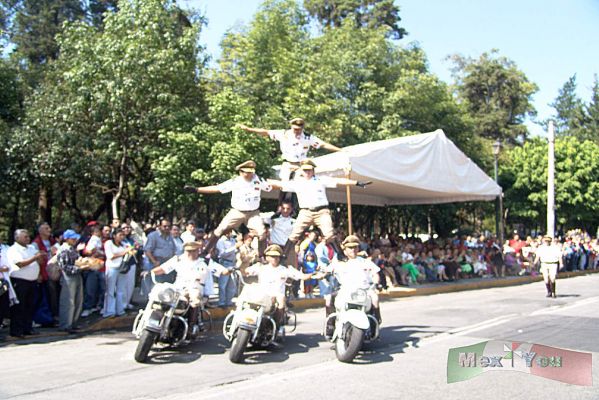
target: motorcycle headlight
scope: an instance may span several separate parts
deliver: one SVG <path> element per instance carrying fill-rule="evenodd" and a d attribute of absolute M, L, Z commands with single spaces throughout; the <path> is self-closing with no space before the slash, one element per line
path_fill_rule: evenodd
<path fill-rule="evenodd" d="M 162 302 L 166 303 L 170 303 L 174 301 L 176 292 L 171 288 L 166 288 L 158 294 L 158 299 Z"/>
<path fill-rule="evenodd" d="M 367 294 L 365 290 L 361 289 L 359 289 L 351 293 L 351 300 L 352 302 L 361 303 L 365 303 L 367 298 Z"/>

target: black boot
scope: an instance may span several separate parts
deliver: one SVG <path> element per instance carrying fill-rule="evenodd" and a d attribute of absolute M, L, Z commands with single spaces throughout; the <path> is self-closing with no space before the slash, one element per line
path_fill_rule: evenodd
<path fill-rule="evenodd" d="M 285 313 L 285 311 L 286 310 L 277 308 L 274 312 L 273 315 L 273 319 L 278 328 L 282 327 L 284 323 Z"/>
<path fill-rule="evenodd" d="M 555 298 L 556 298 L 556 281 L 554 281 L 551 283 L 552 287 L 552 297 Z"/>
<path fill-rule="evenodd" d="M 331 315 L 335 310 L 334 306 L 325 306 L 325 311 L 327 319 L 327 321 L 325 329 L 325 335 L 328 339 L 329 338 L 333 335 L 334 331 L 334 318 L 328 319 L 329 315 Z"/>
<path fill-rule="evenodd" d="M 198 322 L 198 314 L 199 308 L 197 307 L 190 307 L 189 311 L 188 320 L 188 328 L 189 326 L 188 336 L 191 340 L 197 337 L 199 333 L 200 329 L 200 328 L 197 322 Z"/>
<path fill-rule="evenodd" d="M 547 282 L 549 283 L 546 283 L 547 293 L 546 297 L 552 297 L 552 286 L 551 282 Z"/>
<path fill-rule="evenodd" d="M 378 307 L 374 307 L 373 305 L 372 310 L 374 316 L 377 320 L 379 324 L 379 326 L 382 322 L 381 314 L 380 312 L 380 308 Z"/>
<path fill-rule="evenodd" d="M 260 259 L 263 259 L 264 257 L 264 253 L 267 246 L 267 242 L 266 239 L 264 239 L 258 241 L 258 255 Z"/>

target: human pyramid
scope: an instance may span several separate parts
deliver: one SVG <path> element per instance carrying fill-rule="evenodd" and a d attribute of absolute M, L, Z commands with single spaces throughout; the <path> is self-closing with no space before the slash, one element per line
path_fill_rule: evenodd
<path fill-rule="evenodd" d="M 261 260 L 267 259 L 263 266 L 271 265 L 272 269 L 266 268 L 251 269 L 245 270 L 258 276 L 259 282 L 269 281 L 273 288 L 272 296 L 276 299 L 277 306 L 275 320 L 279 326 L 284 314 L 285 302 L 283 296 L 285 287 L 277 283 L 288 279 L 308 279 L 311 275 L 299 274 L 297 267 L 296 245 L 308 227 L 313 226 L 320 230 L 327 244 L 332 246 L 339 259 L 344 257 L 344 249 L 351 247 L 354 251 L 359 242 L 355 236 L 348 236 L 342 245 L 336 237 L 326 192 L 326 188 L 333 188 L 339 185 L 364 187 L 371 183 L 343 178 L 319 177 L 315 175 L 316 164 L 307 156 L 311 148 L 323 148 L 330 151 L 341 151 L 341 149 L 322 140 L 315 136 L 304 131 L 304 119 L 296 117 L 290 121 L 290 130 L 270 130 L 259 128 L 252 128 L 242 124 L 236 126 L 241 129 L 279 142 L 284 161 L 281 167 L 278 180 L 260 178 L 256 173 L 256 164 L 252 159 L 235 166 L 239 176 L 217 185 L 198 187 L 188 185 L 184 188 L 186 192 L 206 194 L 225 193 L 231 192 L 231 208 L 214 231 L 203 251 L 204 256 L 210 254 L 221 236 L 245 224 L 258 240 L 258 253 Z M 279 205 L 289 196 L 290 192 L 296 193 L 300 209 L 296 220 L 282 249 L 277 243 L 266 247 L 266 233 L 260 213 L 261 192 L 270 192 L 273 188 L 281 190 Z M 332 311 L 331 295 L 326 298 L 326 312 L 328 316 Z M 293 268 L 282 267 L 290 264 Z"/>
<path fill-rule="evenodd" d="M 319 177 L 315 175 L 316 164 L 307 156 L 311 148 L 322 148 L 332 151 L 340 151 L 341 149 L 322 140 L 315 136 L 304 131 L 304 119 L 296 117 L 290 121 L 290 130 L 270 130 L 258 128 L 252 128 L 242 124 L 236 126 L 241 129 L 279 142 L 284 161 L 279 172 L 279 180 L 264 180 L 255 173 L 256 163 L 250 159 L 236 166 L 239 176 L 217 185 L 200 187 L 185 186 L 186 192 L 203 194 L 226 193 L 231 192 L 231 208 L 215 230 L 204 249 L 203 254 L 209 254 L 223 234 L 238 228 L 244 223 L 258 239 L 258 252 L 261 259 L 266 253 L 266 233 L 259 210 L 262 191 L 269 192 L 273 189 L 280 189 L 279 204 L 293 192 L 297 195 L 300 210 L 292 231 L 281 251 L 282 258 L 291 265 L 297 268 L 296 245 L 306 229 L 311 226 L 317 227 L 322 233 L 327 243 L 331 244 L 338 255 L 343 254 L 340 244 L 335 235 L 326 190 L 340 185 L 364 187 L 371 183 L 343 178 Z"/>

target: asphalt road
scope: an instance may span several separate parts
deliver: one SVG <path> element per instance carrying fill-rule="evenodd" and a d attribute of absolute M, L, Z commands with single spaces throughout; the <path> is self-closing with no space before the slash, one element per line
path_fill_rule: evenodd
<path fill-rule="evenodd" d="M 287 336 L 284 348 L 272 351 L 249 352 L 245 365 L 233 365 L 227 359 L 228 343 L 217 331 L 195 344 L 175 350 L 152 351 L 149 364 L 139 364 L 132 360 L 137 341 L 129 333 L 116 331 L 78 337 L 52 337 L 0 346 L 0 399 L 7 399 L 213 399 L 298 399 L 363 399 L 373 397 L 381 399 L 473 399 L 482 398 L 505 399 L 599 399 L 599 274 L 557 281 L 558 299 L 545 299 L 543 283 L 391 300 L 382 304 L 383 323 L 381 340 L 368 346 L 353 365 L 337 362 L 331 346 L 320 334 L 324 311 L 320 309 L 299 311 L 297 331 Z M 492 339 L 528 342 L 593 353 L 593 387 L 577 386 L 517 372 L 501 371 L 485 373 L 466 381 L 447 384 L 447 355 L 450 348 L 466 346 Z"/>

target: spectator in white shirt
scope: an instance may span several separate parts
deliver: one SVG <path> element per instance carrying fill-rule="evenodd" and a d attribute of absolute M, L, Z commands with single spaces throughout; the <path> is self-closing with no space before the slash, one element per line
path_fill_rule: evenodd
<path fill-rule="evenodd" d="M 46 253 L 36 250 L 30 243 L 30 239 L 29 232 L 24 229 L 16 229 L 14 236 L 15 242 L 9 249 L 7 253 L 11 281 L 19 303 L 13 305 L 10 309 L 10 335 L 16 337 L 35 334 L 32 325 L 35 308 L 34 297 L 35 285 L 39 277 L 40 270 L 39 261 L 46 257 Z"/>

